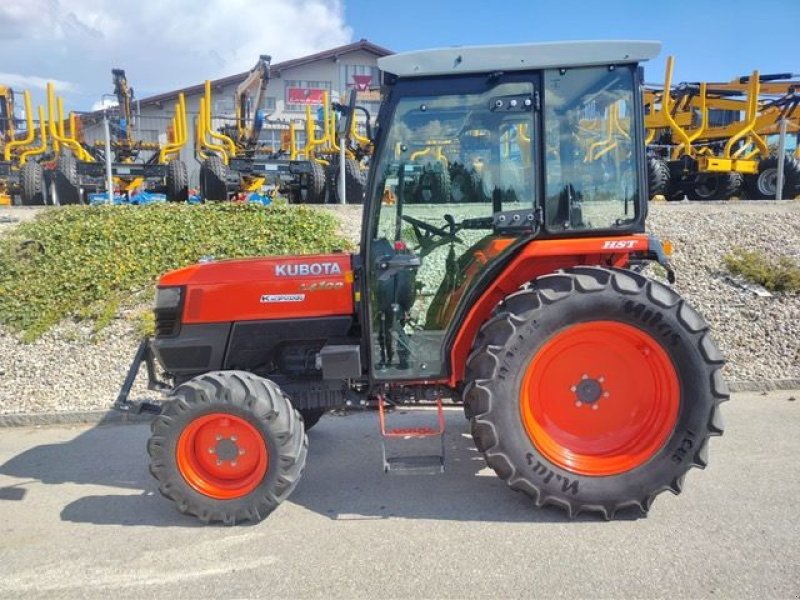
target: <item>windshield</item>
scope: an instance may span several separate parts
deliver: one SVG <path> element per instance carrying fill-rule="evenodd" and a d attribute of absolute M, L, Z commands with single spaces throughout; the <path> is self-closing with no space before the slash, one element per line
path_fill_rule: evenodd
<path fill-rule="evenodd" d="M 633 120 L 634 80 L 631 66 L 547 70 L 544 74 L 544 125 L 546 166 L 545 217 L 548 231 L 568 231 L 584 229 L 610 229 L 628 227 L 638 214 L 637 156 L 634 152 L 636 129 L 630 126 Z"/>
<path fill-rule="evenodd" d="M 404 98 L 398 102 L 388 134 L 381 162 L 376 166 L 382 179 L 384 197 L 397 195 L 397 175 L 402 164 L 409 177 L 409 184 L 402 189 L 404 203 L 479 203 L 495 198 L 502 202 L 524 202 L 530 207 L 534 202 L 533 150 L 531 145 L 532 123 L 532 85 L 527 83 L 500 84 L 484 94 L 473 94 Z M 440 185 L 429 185 L 430 179 L 443 179 Z M 481 216 L 491 216 L 491 211 L 481 210 Z"/>

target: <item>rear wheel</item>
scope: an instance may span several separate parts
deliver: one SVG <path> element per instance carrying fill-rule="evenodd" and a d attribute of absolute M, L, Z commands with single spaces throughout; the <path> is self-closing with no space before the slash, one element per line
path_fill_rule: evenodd
<path fill-rule="evenodd" d="M 366 179 L 365 174 L 360 167 L 358 161 L 351 159 L 346 159 L 345 164 L 345 202 L 348 204 L 362 204 Z M 338 161 L 332 161 L 328 168 L 328 179 L 327 183 L 330 194 L 330 202 L 339 202 L 339 165 Z"/>
<path fill-rule="evenodd" d="M 225 201 L 228 199 L 227 178 L 227 167 L 223 162 L 221 158 L 217 156 L 210 156 L 202 162 L 200 173 L 200 184 L 202 196 L 204 201 Z"/>
<path fill-rule="evenodd" d="M 742 174 L 738 172 L 730 172 L 726 173 L 720 174 L 721 180 L 720 192 L 721 198 L 727 200 L 733 198 L 737 198 L 741 195 L 744 183 L 744 178 Z"/>
<path fill-rule="evenodd" d="M 322 204 L 325 200 L 325 194 L 326 180 L 325 171 L 322 165 L 315 160 L 310 161 L 310 173 L 301 174 L 301 186 L 300 201 L 310 204 Z"/>
<path fill-rule="evenodd" d="M 632 507 L 645 514 L 656 496 L 665 489 L 679 494 L 685 473 L 693 466 L 703 468 L 707 462 L 709 437 L 723 433 L 718 404 L 729 397 L 720 370 L 724 361 L 710 337 L 706 323 L 673 290 L 632 272 L 585 267 L 536 279 L 530 288 L 509 296 L 480 331 L 467 366 L 466 408 L 472 419 L 473 438 L 489 464 L 513 489 L 527 492 L 538 505 L 560 505 L 571 517 L 583 511 L 595 511 L 610 519 L 620 510 Z"/>
<path fill-rule="evenodd" d="M 669 168 L 665 160 L 653 157 L 649 157 L 647 162 L 648 172 L 648 185 L 649 199 L 653 199 L 656 196 L 662 196 L 666 197 L 668 193 L 670 174 Z"/>
<path fill-rule="evenodd" d="M 167 196 L 167 200 L 171 202 L 186 202 L 188 198 L 188 173 L 186 163 L 179 159 L 173 159 L 167 165 L 166 186 Z"/>
<path fill-rule="evenodd" d="M 760 161 L 758 174 L 746 176 L 745 181 L 748 199 L 775 199 L 777 195 L 777 174 L 778 160 L 776 156 Z M 800 192 L 800 163 L 787 156 L 784 160 L 784 172 L 783 199 L 794 199 Z"/>
<path fill-rule="evenodd" d="M 414 194 L 416 202 L 423 203 L 434 203 L 439 204 L 451 202 L 451 181 L 448 169 L 441 162 L 434 165 L 427 167 L 421 175 Z"/>
<path fill-rule="evenodd" d="M 152 423 L 148 451 L 151 458 L 150 471 L 158 481 L 161 493 L 176 504 L 181 512 L 193 515 L 205 522 L 217 521 L 229 524 L 247 520 L 261 521 L 288 496 L 299 481 L 307 456 L 307 441 L 300 416 L 276 384 L 247 372 L 224 371 L 204 374 L 182 384 L 173 391 L 173 399 L 165 404 L 162 413 Z"/>
<path fill-rule="evenodd" d="M 74 155 L 68 150 L 64 150 L 59 156 L 57 162 L 57 168 L 53 175 L 54 186 L 53 186 L 56 197 L 54 204 L 66 205 L 69 204 L 84 204 L 82 192 L 79 186 L 77 168 L 77 161 Z"/>
<path fill-rule="evenodd" d="M 46 205 L 45 185 L 43 168 L 37 161 L 29 160 L 21 167 L 22 187 L 22 195 L 21 197 L 22 205 L 29 206 Z"/>
<path fill-rule="evenodd" d="M 731 198 L 740 194 L 743 182 L 743 175 L 737 172 L 722 172 L 718 173 L 702 173 L 698 175 L 693 187 L 693 199 L 702 200 L 726 200 Z"/>
<path fill-rule="evenodd" d="M 720 189 L 722 182 L 719 174 L 713 173 L 700 173 L 697 177 L 696 181 L 692 189 L 693 193 L 692 200 L 716 200 L 721 199 L 721 191 Z"/>

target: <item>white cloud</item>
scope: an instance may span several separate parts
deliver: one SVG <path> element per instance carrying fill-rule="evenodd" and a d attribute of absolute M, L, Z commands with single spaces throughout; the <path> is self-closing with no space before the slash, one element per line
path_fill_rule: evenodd
<path fill-rule="evenodd" d="M 353 33 L 344 21 L 343 0 L 149 0 L 0 0 L 0 53 L 3 57 L 3 66 L 13 74 L 24 73 L 12 86 L 39 86 L 39 82 L 54 79 L 61 81 L 68 102 L 73 101 L 78 109 L 88 109 L 104 94 L 112 91 L 111 68 L 123 68 L 139 97 L 161 92 L 244 71 L 252 67 L 260 54 L 270 54 L 276 62 L 348 43 Z"/>
<path fill-rule="evenodd" d="M 46 86 L 48 82 L 53 82 L 55 92 L 73 92 L 79 89 L 77 85 L 71 82 L 54 79 L 48 79 L 36 76 L 24 75 L 17 73 L 8 73 L 0 72 L 0 83 L 13 88 L 22 90 L 26 89 L 33 90 L 46 90 Z"/>

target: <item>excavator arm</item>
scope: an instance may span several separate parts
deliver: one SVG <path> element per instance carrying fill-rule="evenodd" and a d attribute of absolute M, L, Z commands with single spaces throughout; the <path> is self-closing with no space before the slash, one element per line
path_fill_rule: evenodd
<path fill-rule="evenodd" d="M 257 63 L 242 83 L 236 88 L 236 122 L 239 141 L 242 146 L 249 148 L 256 144 L 263 122 L 263 117 L 259 112 L 264 103 L 267 86 L 270 78 L 270 71 L 271 55 L 261 55 Z M 252 117 L 248 105 L 248 101 L 252 96 L 255 91 L 255 100 L 252 105 Z"/>

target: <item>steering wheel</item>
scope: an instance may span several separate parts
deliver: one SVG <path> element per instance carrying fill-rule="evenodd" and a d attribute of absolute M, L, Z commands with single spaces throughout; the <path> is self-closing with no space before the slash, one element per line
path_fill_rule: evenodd
<path fill-rule="evenodd" d="M 437 247 L 445 243 L 465 243 L 455 235 L 456 228 L 456 224 L 452 216 L 448 214 L 444 216 L 448 222 L 450 230 L 432 225 L 419 219 L 405 215 L 401 219 L 411 225 L 420 244 L 421 254 L 423 256 L 428 254 Z M 438 236 L 441 239 L 434 239 Z"/>

